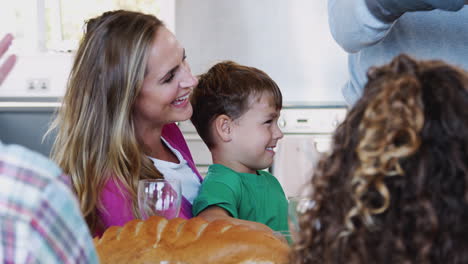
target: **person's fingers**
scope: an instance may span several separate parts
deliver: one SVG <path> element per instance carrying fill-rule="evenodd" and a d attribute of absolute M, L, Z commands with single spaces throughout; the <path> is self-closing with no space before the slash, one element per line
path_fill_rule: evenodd
<path fill-rule="evenodd" d="M 11 70 L 15 64 L 16 62 L 16 56 L 14 55 L 10 55 L 6 60 L 0 67 L 0 85 L 2 84 L 4 80 Z"/>
<path fill-rule="evenodd" d="M 7 51 L 13 39 L 13 36 L 10 34 L 6 34 L 2 39 L 0 42 L 0 57 Z"/>

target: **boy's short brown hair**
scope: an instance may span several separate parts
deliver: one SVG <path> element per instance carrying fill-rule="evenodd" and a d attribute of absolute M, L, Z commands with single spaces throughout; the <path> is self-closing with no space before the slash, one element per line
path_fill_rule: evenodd
<path fill-rule="evenodd" d="M 193 107 L 193 113 L 191 120 L 201 138 L 210 149 L 214 146 L 214 141 L 211 134 L 210 129 L 212 122 L 220 115 L 226 115 L 233 119 L 237 119 L 249 109 L 251 100 L 264 94 L 264 93 L 271 94 L 272 101 L 271 102 L 278 111 L 282 108 L 282 97 L 281 92 L 277 84 L 264 72 L 256 68 L 240 65 L 232 61 L 224 61 L 215 65 L 204 74 L 199 76 L 199 84 L 194 90 L 190 100 Z"/>

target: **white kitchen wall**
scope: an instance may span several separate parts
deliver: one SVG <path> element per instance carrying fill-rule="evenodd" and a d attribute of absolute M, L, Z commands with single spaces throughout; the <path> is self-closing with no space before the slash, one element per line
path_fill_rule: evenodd
<path fill-rule="evenodd" d="M 340 90 L 347 78 L 347 68 L 346 55 L 332 38 L 328 28 L 326 0 L 205 0 L 201 1 L 185 0 L 159 0 L 161 4 L 161 16 L 169 28 L 175 29 L 175 33 L 187 50 L 188 59 L 195 74 L 203 73 L 214 63 L 221 60 L 230 59 L 245 64 L 257 67 L 265 71 L 280 85 L 286 102 L 318 102 L 343 101 Z M 53 97 L 63 95 L 72 61 L 72 55 L 68 53 L 54 53 L 41 51 L 40 19 L 41 15 L 35 7 L 38 3 L 45 0 L 18 0 L 5 3 L 0 10 L 0 35 L 9 32 L 29 32 L 23 34 L 21 43 L 15 41 L 11 49 L 19 56 L 17 65 L 0 90 L 0 97 L 13 97 L 17 96 L 34 97 Z M 13 19 L 13 7 L 27 10 L 19 21 Z M 46 83 L 46 89 L 42 89 L 42 83 Z M 30 89 L 31 85 L 38 88 Z"/>
<path fill-rule="evenodd" d="M 341 94 L 341 88 L 347 80 L 347 55 L 334 41 L 329 31 L 327 12 L 327 0 L 205 0 L 201 1 L 185 0 L 176 0 L 176 35 L 185 47 L 187 51 L 188 60 L 192 67 L 193 72 L 197 74 L 204 72 L 215 62 L 228 59 L 244 64 L 260 68 L 270 75 L 280 85 L 285 101 L 290 103 L 344 101 Z"/>
<path fill-rule="evenodd" d="M 0 90 L 0 97 L 59 97 L 63 95 L 65 91 L 65 85 L 71 68 L 72 60 L 72 54 L 41 54 L 39 53 L 35 55 L 18 55 L 18 59 L 14 69 L 3 84 Z"/>

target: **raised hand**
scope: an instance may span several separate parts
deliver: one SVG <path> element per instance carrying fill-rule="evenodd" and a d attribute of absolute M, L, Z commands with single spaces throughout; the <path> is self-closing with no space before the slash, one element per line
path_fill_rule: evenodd
<path fill-rule="evenodd" d="M 16 56 L 14 55 L 10 55 L 0 67 L 0 85 L 1 85 L 13 67 L 16 62 Z M 0 42 L 0 58 L 3 56 L 8 49 L 12 42 L 13 38 L 12 34 L 8 34 L 4 36 Z"/>
<path fill-rule="evenodd" d="M 388 22 L 394 21 L 396 19 L 406 12 L 421 11 L 426 11 L 435 9 L 439 9 L 449 11 L 456 11 L 462 8 L 466 4 L 468 3 L 468 0 L 365 0 L 367 5 L 369 9 L 375 16 L 383 21 Z"/>

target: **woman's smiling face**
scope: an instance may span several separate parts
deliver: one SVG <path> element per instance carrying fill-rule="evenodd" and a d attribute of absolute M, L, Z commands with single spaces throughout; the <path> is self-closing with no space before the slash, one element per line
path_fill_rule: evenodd
<path fill-rule="evenodd" d="M 169 123 L 186 120 L 190 118 L 192 114 L 192 107 L 189 100 L 189 96 L 193 87 L 197 85 L 198 81 L 192 74 L 189 66 L 185 59 L 185 51 L 172 33 L 164 27 L 160 27 L 157 32 L 156 37 L 148 53 L 147 73 L 144 79 L 142 87 L 135 103 L 135 108 L 134 115 L 137 125 L 143 122 L 152 126 L 162 126 Z"/>

